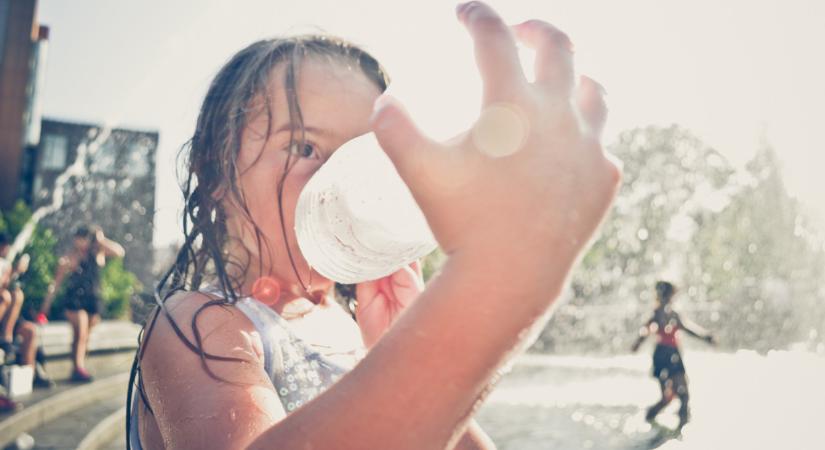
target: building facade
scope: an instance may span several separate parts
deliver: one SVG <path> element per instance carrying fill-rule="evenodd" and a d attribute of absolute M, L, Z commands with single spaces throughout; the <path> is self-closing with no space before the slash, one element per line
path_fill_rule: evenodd
<path fill-rule="evenodd" d="M 29 135 L 27 127 L 32 121 L 38 122 L 37 118 L 31 116 L 40 109 L 34 107 L 36 82 L 38 78 L 37 64 L 41 61 L 37 48 L 40 41 L 45 42 L 48 36 L 48 29 L 38 26 L 36 18 L 37 0 L 0 0 L 0 208 L 5 209 L 11 207 L 18 198 L 21 168 L 25 146 Z M 42 56 L 45 57 L 45 47 Z"/>

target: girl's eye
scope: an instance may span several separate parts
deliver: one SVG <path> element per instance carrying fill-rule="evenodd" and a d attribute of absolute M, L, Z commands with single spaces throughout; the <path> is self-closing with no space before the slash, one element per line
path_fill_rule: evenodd
<path fill-rule="evenodd" d="M 305 143 L 302 145 L 299 143 L 293 143 L 290 147 L 290 152 L 293 154 L 302 158 L 312 158 L 317 156 L 317 152 L 313 144 L 309 143 Z"/>

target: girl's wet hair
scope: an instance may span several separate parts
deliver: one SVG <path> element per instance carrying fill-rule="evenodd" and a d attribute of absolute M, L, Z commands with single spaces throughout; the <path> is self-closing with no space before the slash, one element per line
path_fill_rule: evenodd
<path fill-rule="evenodd" d="M 658 281 L 655 286 L 656 291 L 658 299 L 663 303 L 668 303 L 674 295 L 676 289 L 674 285 L 667 281 Z"/>
<path fill-rule="evenodd" d="M 75 230 L 73 234 L 74 239 L 84 239 L 89 241 L 89 246 L 85 254 L 87 258 L 90 258 L 97 254 L 99 250 L 99 243 L 97 240 L 97 232 L 100 228 L 95 225 L 80 225 Z"/>
<path fill-rule="evenodd" d="M 239 184 L 240 171 L 237 164 L 242 134 L 248 122 L 256 114 L 265 112 L 269 118 L 265 136 L 271 133 L 273 93 L 269 89 L 273 69 L 283 64 L 285 74 L 283 82 L 286 93 L 291 128 L 289 148 L 304 148 L 305 134 L 296 86 L 301 61 L 308 57 L 359 70 L 382 91 L 386 90 L 389 80 L 384 70 L 374 57 L 355 45 L 335 37 L 320 35 L 304 35 L 258 41 L 238 52 L 222 67 L 210 85 L 199 113 L 194 134 L 181 150 L 179 157 L 183 157 L 184 177 L 180 176 L 185 203 L 183 217 L 184 241 L 173 264 L 160 279 L 154 293 L 156 308 L 150 315 L 142 333 L 139 349 L 134 360 L 127 405 L 131 405 L 132 390 L 139 365 L 154 326 L 161 313 L 166 316 L 176 334 L 187 347 L 200 356 L 203 369 L 212 377 L 218 379 L 209 368 L 208 360 L 243 361 L 238 358 L 210 354 L 203 349 L 202 338 L 197 326 L 198 316 L 208 307 L 234 304 L 239 298 L 240 283 L 252 263 L 257 264 L 262 275 L 269 272 L 272 262 L 264 259 L 269 252 L 258 251 L 257 261 L 248 254 L 244 260 L 231 260 L 225 250 L 227 243 L 227 215 L 222 205 L 227 200 L 238 206 L 241 214 L 253 227 L 258 248 L 269 248 L 269 244 L 252 218 Z M 165 302 L 177 291 L 198 291 L 203 285 L 205 280 L 213 281 L 224 296 L 206 302 L 195 311 L 190 323 L 194 342 L 187 337 L 166 309 Z M 295 161 L 292 152 L 288 152 L 283 175 L 278 182 L 277 206 L 279 210 L 282 232 L 286 234 L 282 201 L 284 181 Z M 308 291 L 310 280 L 302 280 L 287 245 L 286 250 L 295 273 L 304 291 Z M 146 400 L 141 384 L 139 389 L 142 399 Z"/>
<path fill-rule="evenodd" d="M 96 235 L 97 230 L 94 226 L 86 225 L 82 225 L 75 229 L 74 236 L 76 238 L 93 239 Z"/>

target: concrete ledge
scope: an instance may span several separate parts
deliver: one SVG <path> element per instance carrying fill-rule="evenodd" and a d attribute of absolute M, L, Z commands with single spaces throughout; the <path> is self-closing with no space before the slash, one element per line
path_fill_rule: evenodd
<path fill-rule="evenodd" d="M 130 373 L 126 372 L 95 381 L 89 384 L 74 387 L 54 395 L 25 408 L 0 422 L 0 448 L 5 446 L 14 441 L 19 434 L 32 430 L 68 412 L 105 399 L 120 395 L 125 396 Z"/>
<path fill-rule="evenodd" d="M 86 367 L 93 376 L 102 379 L 110 375 L 118 373 L 129 372 L 133 362 L 134 354 L 134 350 L 121 350 L 119 351 L 99 351 L 89 354 L 86 359 Z M 70 356 L 62 356 L 58 357 L 48 358 L 45 367 L 50 377 L 59 383 L 65 380 L 69 380 L 73 370 L 73 364 Z M 35 393 L 50 393 L 47 391 L 35 391 Z M 24 403 L 28 401 L 26 398 L 22 398 Z"/>
<path fill-rule="evenodd" d="M 124 426 L 126 417 L 124 408 L 120 408 L 102 420 L 91 429 L 77 446 L 77 450 L 97 450 L 105 446 L 124 433 Z"/>

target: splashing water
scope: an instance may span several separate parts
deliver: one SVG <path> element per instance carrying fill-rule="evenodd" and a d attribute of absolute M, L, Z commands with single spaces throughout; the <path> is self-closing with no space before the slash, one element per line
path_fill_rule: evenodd
<path fill-rule="evenodd" d="M 89 174 L 87 163 L 88 156 L 94 156 L 101 146 L 110 137 L 114 124 L 120 123 L 120 119 L 124 112 L 134 109 L 135 104 L 143 99 L 145 92 L 166 81 L 167 61 L 180 56 L 185 50 L 181 43 L 190 41 L 197 42 L 194 32 L 198 27 L 193 26 L 204 20 L 215 9 L 215 5 L 211 4 L 200 9 L 180 24 L 176 31 L 167 38 L 164 48 L 167 52 L 161 56 L 151 70 L 129 91 L 129 95 L 120 102 L 121 108 L 110 115 L 108 120 L 97 130 L 97 135 L 84 141 L 78 146 L 74 162 L 65 169 L 55 180 L 51 203 L 43 206 L 34 211 L 31 217 L 18 234 L 9 251 L 9 260 L 13 260 L 15 256 L 23 250 L 30 241 L 37 225 L 45 217 L 59 210 L 63 205 L 68 181 L 73 177 L 80 178 Z"/>
<path fill-rule="evenodd" d="M 72 177 L 81 178 L 89 174 L 86 162 L 89 156 L 96 154 L 100 147 L 111 135 L 112 126 L 106 125 L 97 130 L 97 134 L 84 141 L 78 146 L 75 160 L 56 179 L 50 203 L 42 206 L 35 211 L 16 237 L 9 251 L 8 259 L 13 260 L 29 243 L 37 225 L 46 216 L 59 210 L 63 205 L 68 182 Z"/>

